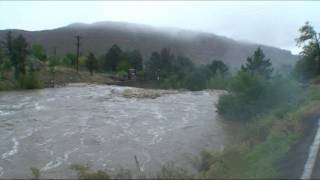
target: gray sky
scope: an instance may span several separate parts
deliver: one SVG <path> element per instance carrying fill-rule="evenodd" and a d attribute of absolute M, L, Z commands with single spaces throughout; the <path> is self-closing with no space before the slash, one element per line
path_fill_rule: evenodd
<path fill-rule="evenodd" d="M 67 25 L 76 22 L 90 23 L 100 21 L 121 21 L 146 24 L 163 27 L 175 27 L 209 32 L 235 39 L 269 45 L 290 50 L 295 54 L 299 51 L 295 44 L 294 38 L 298 36 L 298 29 L 306 21 L 310 21 L 317 31 L 320 31 L 320 1 L 292 1 L 294 2 L 286 1 L 279 2 L 273 1 L 226 1 L 222 2 L 218 1 L 117 1 L 57 1 L 53 2 L 47 1 L 22 1 L 20 2 L 0 1 L 0 29 L 15 29 L 38 30 L 55 28 Z"/>

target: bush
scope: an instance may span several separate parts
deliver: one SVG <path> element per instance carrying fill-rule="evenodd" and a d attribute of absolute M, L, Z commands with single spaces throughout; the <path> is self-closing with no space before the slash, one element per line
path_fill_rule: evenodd
<path fill-rule="evenodd" d="M 31 168 L 32 175 L 32 179 L 39 179 L 41 174 L 39 169 L 35 167 L 31 167 L 30 170 Z"/>
<path fill-rule="evenodd" d="M 175 166 L 174 163 L 170 162 L 165 165 L 162 166 L 161 171 L 160 170 L 157 174 L 156 172 L 156 178 L 151 178 L 154 179 L 190 179 L 194 177 L 192 175 L 188 173 L 188 171 L 182 168 Z"/>
<path fill-rule="evenodd" d="M 20 76 L 18 80 L 19 87 L 23 89 L 37 89 L 42 87 L 40 80 L 38 78 L 38 74 L 34 72 L 30 72 Z"/>
<path fill-rule="evenodd" d="M 192 91 L 196 91 L 205 89 L 207 84 L 207 78 L 205 74 L 201 69 L 198 69 L 194 71 L 187 77 L 186 82 L 186 88 Z"/>
<path fill-rule="evenodd" d="M 229 81 L 230 81 L 229 78 L 223 77 L 222 75 L 218 74 L 217 75 L 210 78 L 209 79 L 207 83 L 207 88 L 210 89 L 218 89 L 222 90 L 227 89 Z"/>
<path fill-rule="evenodd" d="M 251 75 L 248 73 L 241 71 L 231 80 L 229 88 L 230 93 L 223 96 L 219 99 L 218 108 L 219 113 L 230 119 L 241 120 L 249 120 L 258 115 L 272 110 L 272 108 L 277 108 L 277 109 L 285 112 L 293 106 L 297 105 L 302 98 L 301 88 L 299 86 L 297 82 L 291 79 L 279 77 L 276 77 L 272 79 L 267 79 L 261 76 L 257 75 Z"/>
<path fill-rule="evenodd" d="M 127 72 L 125 71 L 119 71 L 121 72 L 117 72 L 117 77 L 123 80 L 127 79 Z"/>
<path fill-rule="evenodd" d="M 0 91 L 7 90 L 15 89 L 17 86 L 15 82 L 7 80 L 0 80 Z"/>
<path fill-rule="evenodd" d="M 78 177 L 80 179 L 110 179 L 110 175 L 106 172 L 101 170 L 94 171 L 90 170 L 90 166 L 88 164 L 84 165 L 83 165 L 74 164 L 70 166 L 71 169 L 77 171 Z"/>

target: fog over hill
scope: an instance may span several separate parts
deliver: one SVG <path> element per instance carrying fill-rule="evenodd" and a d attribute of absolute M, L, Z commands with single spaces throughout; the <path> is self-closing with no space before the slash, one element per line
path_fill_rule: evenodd
<path fill-rule="evenodd" d="M 295 63 L 298 57 L 294 55 L 292 55 L 290 51 L 268 46 L 238 41 L 228 38 L 209 33 L 186 30 L 174 28 L 162 28 L 145 25 L 121 22 L 99 22 L 90 24 L 78 23 L 74 23 L 67 26 L 49 30 L 35 31 L 13 30 L 13 34 L 23 34 L 30 43 L 39 43 L 43 45 L 49 54 L 53 52 L 54 45 L 56 46 L 58 55 L 63 55 L 69 52 L 75 52 L 75 40 L 74 36 L 78 35 L 82 36 L 81 43 L 81 53 L 86 54 L 91 51 L 99 56 L 107 52 L 110 47 L 114 44 L 118 44 L 123 50 L 131 50 L 136 49 L 140 50 L 143 55 L 145 60 L 148 59 L 153 51 L 158 51 L 162 48 L 166 47 L 171 49 L 175 55 L 182 55 L 188 57 L 197 64 L 205 64 L 215 59 L 221 60 L 233 67 L 238 67 L 245 62 L 246 58 L 251 55 L 258 46 L 261 46 L 267 57 L 271 59 L 274 65 L 287 65 Z M 0 30 L 0 40 L 4 40 L 6 34 L 8 30 Z"/>

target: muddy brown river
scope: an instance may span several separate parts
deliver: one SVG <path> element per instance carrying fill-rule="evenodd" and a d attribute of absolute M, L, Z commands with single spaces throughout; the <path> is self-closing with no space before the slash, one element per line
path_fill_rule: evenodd
<path fill-rule="evenodd" d="M 129 97 L 123 95 L 124 91 L 133 90 L 143 93 L 143 89 L 115 86 L 72 84 L 65 87 L 38 90 L 22 91 L 0 92 L 0 178 L 26 178 L 31 177 L 30 167 L 36 167 L 40 169 L 42 178 L 70 178 L 75 177 L 75 173 L 69 169 L 71 164 L 78 163 L 84 164 L 88 162 L 95 168 L 114 170 L 121 167 L 129 169 L 136 169 L 134 155 L 136 155 L 144 172 L 150 172 L 157 171 L 164 164 L 171 161 L 184 166 L 190 165 L 190 157 L 195 157 L 204 147 L 220 151 L 226 145 L 238 141 L 240 132 L 241 126 L 233 122 L 223 120 L 217 115 L 216 104 L 221 91 L 207 91 L 193 92 L 185 91 L 168 93 L 160 92 L 161 96 L 155 98 Z"/>

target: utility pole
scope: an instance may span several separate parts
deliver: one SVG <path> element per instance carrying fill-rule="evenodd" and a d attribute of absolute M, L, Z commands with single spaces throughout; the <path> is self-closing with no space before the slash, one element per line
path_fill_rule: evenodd
<path fill-rule="evenodd" d="M 80 40 L 81 37 L 79 35 L 75 36 L 75 37 L 77 41 L 76 44 L 76 49 L 77 47 L 76 52 L 76 62 L 75 62 L 77 73 L 79 70 L 79 54 Z"/>

